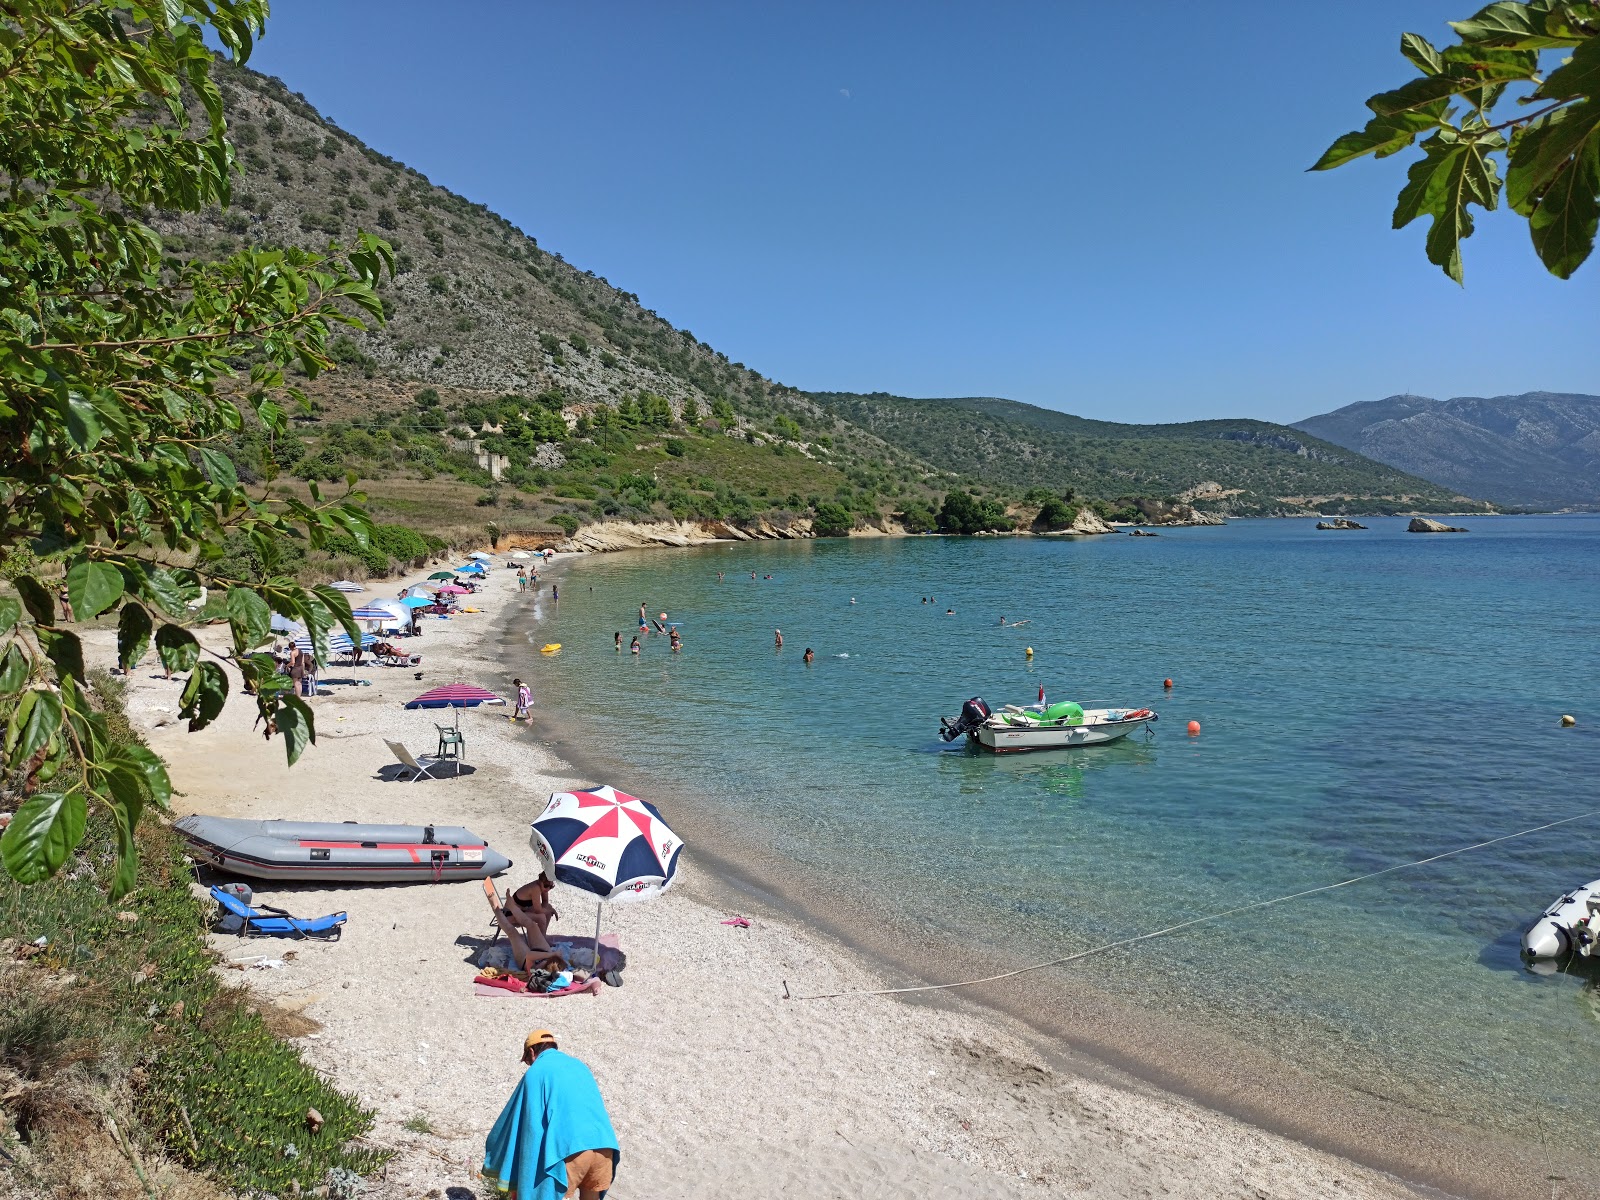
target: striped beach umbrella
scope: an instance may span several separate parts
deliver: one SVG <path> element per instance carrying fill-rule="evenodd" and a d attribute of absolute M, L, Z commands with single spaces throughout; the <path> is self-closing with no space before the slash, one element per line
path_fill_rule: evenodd
<path fill-rule="evenodd" d="M 558 880 L 613 901 L 648 899 L 668 889 L 674 880 L 683 845 L 654 805 L 605 785 L 582 790 L 552 794 L 543 813 L 533 822 L 530 843 L 546 869 Z"/>
<path fill-rule="evenodd" d="M 406 709 L 457 707 L 473 707 L 483 704 L 506 704 L 504 699 L 485 689 L 460 683 L 455 683 L 431 689 L 405 704 Z"/>
<path fill-rule="evenodd" d="M 364 606 L 353 610 L 352 617 L 359 622 L 375 621 L 386 622 L 392 622 L 397 619 L 394 613 L 388 609 L 369 606 Z"/>
<path fill-rule="evenodd" d="M 359 593 L 365 590 L 364 585 L 347 580 L 334 581 L 329 586 L 342 592 L 349 593 Z"/>

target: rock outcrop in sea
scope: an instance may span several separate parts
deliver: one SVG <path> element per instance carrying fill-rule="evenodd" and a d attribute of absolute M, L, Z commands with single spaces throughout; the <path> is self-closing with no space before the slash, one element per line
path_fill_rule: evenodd
<path fill-rule="evenodd" d="M 1336 518 L 1318 521 L 1315 527 L 1319 530 L 1363 530 L 1368 527 L 1348 518 L 1339 517 Z"/>
<path fill-rule="evenodd" d="M 1466 528 L 1447 525 L 1432 519 L 1420 517 L 1413 517 L 1408 526 L 1407 531 L 1413 533 L 1446 533 L 1469 532 Z"/>

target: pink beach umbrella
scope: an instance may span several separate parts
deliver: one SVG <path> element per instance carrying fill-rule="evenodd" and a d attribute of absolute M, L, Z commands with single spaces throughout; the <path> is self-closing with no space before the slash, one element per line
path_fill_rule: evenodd
<path fill-rule="evenodd" d="M 406 709 L 455 707 L 473 707 L 483 704 L 505 705 L 506 701 L 494 693 L 482 688 L 461 683 L 455 683 L 433 688 L 405 704 Z"/>
<path fill-rule="evenodd" d="M 470 594 L 470 589 L 454 584 L 447 584 L 442 586 L 438 590 L 438 594 L 443 595 Z"/>

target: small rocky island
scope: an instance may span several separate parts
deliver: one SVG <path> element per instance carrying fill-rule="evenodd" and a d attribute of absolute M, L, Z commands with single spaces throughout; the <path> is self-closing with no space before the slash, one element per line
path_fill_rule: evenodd
<path fill-rule="evenodd" d="M 1413 517 L 1408 526 L 1407 531 L 1413 533 L 1460 533 L 1469 532 L 1466 528 L 1446 525 L 1438 521 L 1421 517 Z"/>
<path fill-rule="evenodd" d="M 1316 530 L 1363 530 L 1367 527 L 1351 519 L 1341 517 L 1328 520 L 1321 520 L 1316 523 Z"/>

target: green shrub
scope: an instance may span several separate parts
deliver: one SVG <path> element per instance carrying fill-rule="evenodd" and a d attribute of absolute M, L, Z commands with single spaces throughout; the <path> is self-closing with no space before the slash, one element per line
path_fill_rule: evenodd
<path fill-rule="evenodd" d="M 840 537 L 848 535 L 854 524 L 854 518 L 849 509 L 837 503 L 825 502 L 816 505 L 812 531 L 819 537 Z"/>
<path fill-rule="evenodd" d="M 913 502 L 906 505 L 896 515 L 909 533 L 926 533 L 934 531 L 937 527 L 936 516 L 928 505 L 918 502 Z"/>
<path fill-rule="evenodd" d="M 667 438 L 664 443 L 664 448 L 667 454 L 674 457 L 683 457 L 687 452 L 687 448 L 686 444 L 682 439 L 674 438 Z"/>
<path fill-rule="evenodd" d="M 224 986 L 214 968 L 217 957 L 206 945 L 203 903 L 189 890 L 193 875 L 178 837 L 159 823 L 144 821 L 138 826 L 139 865 L 136 886 L 119 905 L 138 919 L 127 924 L 104 898 L 115 857 L 116 830 L 107 811 L 96 808 L 72 865 L 48 881 L 24 887 L 7 879 L 0 883 L 0 936 L 21 943 L 47 937 L 47 949 L 29 965 L 6 973 L 7 1000 L 0 1015 L 0 1058 L 24 1075 L 38 1074 L 35 1104 L 78 1105 L 69 1073 L 52 1070 L 58 1062 L 75 1061 L 91 1081 L 131 1093 L 132 1113 L 114 1113 L 133 1139 L 235 1190 L 270 1194 L 310 1193 L 333 1172 L 369 1175 L 389 1156 L 359 1142 L 371 1129 L 374 1115 L 349 1094 L 338 1091 L 269 1030 L 239 990 Z M 91 680 L 115 748 L 138 741 L 121 708 L 120 682 L 96 672 Z M 71 971 L 81 982 L 66 990 L 41 986 L 50 975 Z M 314 1106 L 325 1119 L 318 1134 L 308 1132 L 304 1114 Z"/>
<path fill-rule="evenodd" d="M 551 522 L 560 528 L 570 537 L 575 535 L 580 525 L 578 517 L 571 513 L 563 512 L 554 514 L 551 518 Z"/>
<path fill-rule="evenodd" d="M 953 534 L 972 534 L 984 531 L 1002 531 L 1011 529 L 1011 521 L 1006 517 L 1003 505 L 993 500 L 980 500 L 966 492 L 957 490 L 948 493 L 937 519 L 938 528 L 943 532 Z"/>

